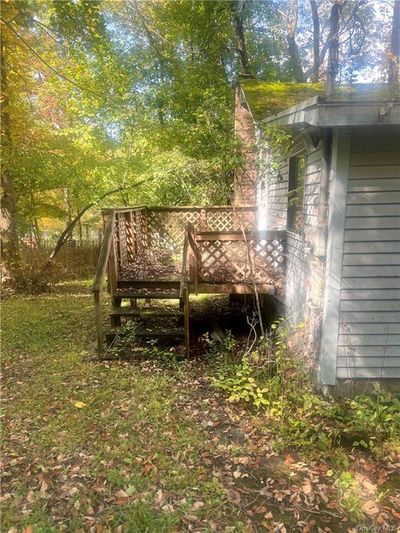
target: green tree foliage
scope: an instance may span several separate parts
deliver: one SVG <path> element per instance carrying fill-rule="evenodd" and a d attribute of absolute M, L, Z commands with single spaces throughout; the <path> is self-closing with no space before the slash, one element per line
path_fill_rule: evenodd
<path fill-rule="evenodd" d="M 10 200 L 11 218 L 20 237 L 30 233 L 39 238 L 45 222 L 59 219 L 62 226 L 85 206 L 109 191 L 122 187 L 126 189 L 105 200 L 107 204 L 122 205 L 140 203 L 167 204 L 226 204 L 230 199 L 234 172 L 238 159 L 233 132 L 233 88 L 238 75 L 245 67 L 253 76 L 270 81 L 290 81 L 296 79 L 288 38 L 289 21 L 300 61 L 296 68 L 306 80 L 311 80 L 315 53 L 319 53 L 318 78 L 323 81 L 330 3 L 322 0 L 226 0 L 222 1 L 194 0 L 10 0 L 2 2 L 2 101 L 3 195 Z M 389 42 L 391 7 L 368 0 L 345 0 L 341 2 L 340 81 L 352 81 L 360 71 L 375 70 Z M 317 40 L 311 17 L 312 3 L 318 16 L 320 32 Z M 134 189 L 135 184 L 144 180 L 144 184 Z M 378 26 L 386 31 L 384 39 Z"/>

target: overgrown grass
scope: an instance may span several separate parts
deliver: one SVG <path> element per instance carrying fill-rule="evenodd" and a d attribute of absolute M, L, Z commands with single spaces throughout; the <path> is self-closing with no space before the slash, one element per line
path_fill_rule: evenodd
<path fill-rule="evenodd" d="M 171 531 L 191 516 L 206 528 L 209 520 L 231 522 L 233 513 L 240 526 L 240 520 L 227 501 L 222 486 L 203 465 L 202 456 L 209 448 L 209 442 L 201 427 L 183 414 L 182 406 L 187 400 L 187 391 L 179 386 L 181 372 L 191 372 L 181 366 L 172 372 L 163 371 L 149 363 L 141 366 L 123 363 L 103 363 L 94 361 L 94 333 L 93 306 L 85 284 L 75 284 L 75 290 L 68 286 L 69 291 L 25 298 L 13 297 L 3 302 L 3 366 L 5 379 L 2 393 L 6 431 L 3 446 L 6 474 L 3 478 L 2 531 L 35 525 L 35 531 L 84 530 L 96 526 L 96 531 L 111 530 L 123 524 L 125 531 Z"/>
<path fill-rule="evenodd" d="M 286 339 L 261 347 L 243 362 L 232 335 L 224 345 L 215 346 L 208 338 L 209 363 L 163 361 L 163 357 L 139 363 L 101 362 L 95 358 L 94 311 L 88 281 L 58 284 L 56 291 L 29 297 L 14 296 L 3 301 L 3 422 L 5 429 L 3 439 L 2 530 L 14 533 L 66 531 L 113 532 L 176 532 L 181 531 L 222 532 L 277 531 L 284 525 L 295 531 L 328 526 L 335 532 L 352 525 L 377 522 L 391 527 L 399 515 L 394 506 L 399 485 L 395 472 L 396 421 L 388 397 L 376 407 L 376 401 L 366 397 L 340 407 L 319 397 L 309 387 L 306 376 L 299 371 L 299 361 L 288 356 Z M 339 426 L 341 433 L 357 428 L 346 443 L 332 437 Z M 207 386 L 213 372 L 226 397 Z M 274 359 L 266 364 L 264 355 L 273 348 Z M 366 448 L 360 439 L 360 427 L 364 433 Z"/>

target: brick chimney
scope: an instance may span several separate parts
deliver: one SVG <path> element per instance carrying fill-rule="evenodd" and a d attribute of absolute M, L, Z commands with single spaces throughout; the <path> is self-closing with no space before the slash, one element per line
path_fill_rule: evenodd
<path fill-rule="evenodd" d="M 256 133 L 253 119 L 242 90 L 238 83 L 235 93 L 235 134 L 241 145 L 243 158 L 241 167 L 237 169 L 235 173 L 234 194 L 234 205 L 241 206 L 254 206 L 256 203 L 256 172 L 255 168 L 256 146 Z"/>

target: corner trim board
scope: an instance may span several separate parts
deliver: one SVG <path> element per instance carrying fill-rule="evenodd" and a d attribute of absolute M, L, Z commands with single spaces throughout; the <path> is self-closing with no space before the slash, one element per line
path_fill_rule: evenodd
<path fill-rule="evenodd" d="M 323 385 L 336 385 L 336 367 L 338 347 L 339 320 L 341 283 L 344 243 L 345 217 L 350 155 L 351 134 L 350 130 L 341 130 L 335 129 L 333 133 L 332 158 L 330 182 L 327 257 L 325 280 L 324 307 L 320 361 L 320 380 Z"/>

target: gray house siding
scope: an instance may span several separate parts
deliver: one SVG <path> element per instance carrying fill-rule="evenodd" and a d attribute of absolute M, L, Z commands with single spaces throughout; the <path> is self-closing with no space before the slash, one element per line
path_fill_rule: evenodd
<path fill-rule="evenodd" d="M 341 279 L 339 325 L 337 340 L 337 378 L 400 378 L 400 129 L 386 128 L 378 130 L 373 131 L 366 129 L 354 129 L 352 133 L 346 202 Z"/>
<path fill-rule="evenodd" d="M 315 265 L 312 253 L 317 217 L 319 190 L 321 149 L 307 153 L 304 186 L 304 194 L 303 215 L 304 225 L 302 235 L 287 231 L 285 295 L 285 301 L 288 317 L 293 324 L 298 323 L 311 316 L 311 307 L 320 305 L 314 298 L 322 300 L 323 279 Z M 266 197 L 268 229 L 286 229 L 287 223 L 289 162 L 286 157 L 281 163 L 279 169 L 267 177 Z M 297 152 L 303 145 L 297 144 L 294 151 Z"/>
<path fill-rule="evenodd" d="M 281 164 L 278 171 L 275 172 L 267 177 L 267 187 L 266 191 L 267 197 L 267 217 L 269 229 L 275 229 L 282 230 L 286 229 L 287 217 L 288 185 L 288 177 L 289 167 L 288 160 L 285 159 Z"/>
<path fill-rule="evenodd" d="M 304 226 L 301 235 L 287 231 L 287 256 L 285 288 L 285 301 L 288 317 L 292 323 L 309 321 L 309 333 L 312 338 L 321 338 L 320 379 L 324 385 L 335 385 L 338 379 L 367 379 L 400 378 L 400 128 L 386 126 L 372 128 L 334 129 L 329 195 L 328 246 L 326 260 L 314 256 L 321 168 L 321 150 L 316 150 L 307 154 L 303 212 Z M 289 164 L 286 158 L 268 181 L 264 202 L 267 206 L 268 229 L 286 229 L 287 219 Z M 323 314 L 322 333 L 318 329 Z"/>

